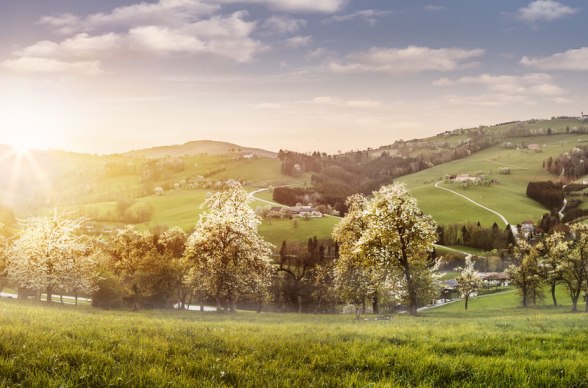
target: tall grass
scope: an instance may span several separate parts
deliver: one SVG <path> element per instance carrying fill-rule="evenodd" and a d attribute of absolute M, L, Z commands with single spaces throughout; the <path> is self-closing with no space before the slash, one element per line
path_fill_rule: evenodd
<path fill-rule="evenodd" d="M 350 316 L 333 315 L 329 316 L 240 312 L 236 316 L 210 313 L 166 311 L 124 312 L 106 312 L 85 307 L 79 308 L 60 306 L 51 307 L 23 304 L 13 301 L 0 301 L 0 384 L 34 386 L 371 386 L 585 386 L 588 369 L 588 334 L 585 315 L 568 313 L 568 307 L 524 309 L 516 308 L 516 294 L 510 293 L 474 299 L 469 312 L 462 312 L 458 303 L 424 313 L 418 318 L 398 315 L 387 321 L 364 320 L 356 321 Z"/>

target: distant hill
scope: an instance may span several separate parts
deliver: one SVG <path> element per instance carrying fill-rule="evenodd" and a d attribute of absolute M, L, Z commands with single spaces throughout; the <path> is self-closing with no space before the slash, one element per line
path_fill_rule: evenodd
<path fill-rule="evenodd" d="M 261 149 L 244 147 L 232 143 L 217 141 L 203 140 L 201 141 L 193 141 L 180 145 L 161 146 L 139 150 L 130 151 L 124 154 L 130 156 L 140 156 L 150 158 L 159 158 L 169 156 L 175 157 L 192 156 L 204 154 L 213 155 L 218 155 L 233 154 L 237 155 L 252 154 L 258 157 L 277 158 L 277 153 Z"/>

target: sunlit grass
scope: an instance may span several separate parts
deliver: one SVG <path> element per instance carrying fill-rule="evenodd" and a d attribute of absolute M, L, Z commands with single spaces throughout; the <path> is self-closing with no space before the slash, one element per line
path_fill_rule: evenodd
<path fill-rule="evenodd" d="M 472 299 L 469 311 L 464 312 L 461 302 L 428 311 L 416 318 L 396 314 L 388 321 L 358 320 L 346 315 L 307 315 L 240 312 L 236 315 L 177 311 L 109 312 L 83 307 L 60 306 L 48 307 L 8 301 L 0 301 L 0 384 L 32 386 L 204 386 L 227 385 L 252 386 L 362 386 L 370 385 L 409 386 L 578 386 L 585 384 L 588 362 L 584 356 L 588 350 L 588 333 L 585 328 L 586 315 L 569 313 L 569 305 L 558 308 L 544 307 L 519 309 L 517 293 L 509 293 Z"/>

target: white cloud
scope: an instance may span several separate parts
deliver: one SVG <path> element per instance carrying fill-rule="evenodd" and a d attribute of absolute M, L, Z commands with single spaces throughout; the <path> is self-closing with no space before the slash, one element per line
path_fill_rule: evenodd
<path fill-rule="evenodd" d="M 70 56 L 81 57 L 91 57 L 100 52 L 108 52 L 121 46 L 121 36 L 117 34 L 111 33 L 95 36 L 90 36 L 86 33 L 80 33 L 71 38 L 65 40 L 59 43 L 51 41 L 40 41 L 34 44 L 16 52 L 17 55 L 24 57 L 66 57 Z"/>
<path fill-rule="evenodd" d="M 516 17 L 521 20 L 526 22 L 533 23 L 543 21 L 553 21 L 577 13 L 578 9 L 573 8 L 564 5 L 556 1 L 550 0 L 536 0 L 521 8 L 517 12 Z"/>
<path fill-rule="evenodd" d="M 315 49 L 308 52 L 307 56 L 310 58 L 323 58 L 332 57 L 336 56 L 337 53 L 335 51 L 322 47 L 320 47 Z"/>
<path fill-rule="evenodd" d="M 442 48 L 436 49 L 425 47 L 410 46 L 405 48 L 385 48 L 373 47 L 366 51 L 351 53 L 343 60 L 331 62 L 329 66 L 332 71 L 339 73 L 367 73 L 365 72 L 396 74 L 416 73 L 427 71 L 450 71 L 474 65 L 473 59 L 484 55 L 484 50 L 478 49 Z"/>
<path fill-rule="evenodd" d="M 203 16 L 210 15 L 219 9 L 218 5 L 208 3 L 198 0 L 160 0 L 155 3 L 140 3 L 116 8 L 110 12 L 92 14 L 85 17 L 77 17 L 71 14 L 55 15 L 41 18 L 40 23 L 49 27 L 56 31 L 67 34 L 79 31 L 90 31 L 102 28 L 122 27 L 129 28 L 148 25 L 179 25 L 191 22 Z"/>
<path fill-rule="evenodd" d="M 471 103 L 479 105 L 499 105 L 512 102 L 520 102 L 531 103 L 537 98 L 546 98 L 551 101 L 559 103 L 566 100 L 564 96 L 566 93 L 564 89 L 555 83 L 550 75 L 542 73 L 530 73 L 520 76 L 483 74 L 475 77 L 469 76 L 454 79 L 442 78 L 434 82 L 434 86 L 449 87 L 464 85 L 480 85 L 486 90 L 487 94 L 478 94 L 474 96 L 463 97 L 466 100 L 472 97 Z M 457 101 L 462 101 L 462 98 L 453 95 L 449 97 L 453 104 Z"/>
<path fill-rule="evenodd" d="M 285 34 L 288 33 L 296 33 L 301 29 L 306 26 L 306 21 L 302 19 L 296 19 L 285 16 L 278 16 L 274 15 L 265 20 L 262 26 L 265 29 L 273 33 Z"/>
<path fill-rule="evenodd" d="M 171 53 L 189 53 L 193 54 L 205 51 L 205 44 L 197 38 L 188 34 L 175 30 L 171 30 L 164 27 L 152 26 L 132 28 L 129 32 L 129 36 L 132 48 L 149 51 L 163 55 Z"/>
<path fill-rule="evenodd" d="M 291 48 L 295 48 L 304 47 L 310 45 L 312 41 L 312 37 L 310 36 L 296 36 L 286 40 L 286 46 Z"/>
<path fill-rule="evenodd" d="M 100 62 L 96 61 L 73 61 L 71 62 L 48 58 L 28 57 L 21 57 L 19 58 L 2 62 L 2 66 L 13 71 L 19 72 L 42 73 L 54 73 L 75 74 L 91 76 L 96 76 L 103 73 Z"/>
<path fill-rule="evenodd" d="M 380 10 L 368 9 L 366 10 L 362 10 L 355 12 L 347 14 L 337 15 L 332 16 L 328 18 L 323 21 L 324 23 L 343 22 L 351 21 L 357 19 L 364 20 L 371 25 L 375 25 L 380 17 L 393 13 L 387 10 L 386 11 Z"/>
<path fill-rule="evenodd" d="M 309 108 L 313 107 L 322 111 L 328 111 L 335 110 L 348 112 L 350 108 L 359 111 L 367 110 L 371 111 L 385 106 L 381 101 L 369 99 L 346 99 L 341 97 L 331 96 L 318 96 L 308 100 L 303 100 L 291 102 L 282 102 L 278 103 L 272 102 L 266 102 L 255 105 L 255 109 L 266 110 L 282 110 L 305 108 Z"/>
<path fill-rule="evenodd" d="M 583 48 L 569 50 L 562 53 L 557 53 L 550 56 L 542 57 L 530 57 L 524 56 L 519 63 L 524 66 L 546 71 L 547 70 L 565 70 L 588 71 L 588 47 L 581 47 Z"/>
<path fill-rule="evenodd" d="M 226 16 L 213 16 L 205 19 L 179 25 L 148 25 L 132 27 L 117 33 L 111 32 L 93 36 L 85 32 L 77 34 L 60 42 L 45 40 L 13 52 L 16 58 L 8 62 L 9 69 L 25 68 L 29 71 L 49 72 L 45 69 L 65 69 L 70 68 L 77 73 L 92 75 L 100 74 L 102 62 L 107 58 L 114 57 L 123 50 L 139 51 L 159 55 L 184 54 L 191 55 L 210 54 L 226 58 L 238 62 L 250 62 L 256 54 L 267 49 L 262 43 L 250 37 L 257 23 L 245 20 L 247 13 L 242 11 Z M 175 10 L 197 2 L 186 0 L 161 0 L 157 5 L 171 7 Z M 121 11 L 113 11 L 113 14 L 127 15 L 126 7 Z M 137 6 L 150 8 L 144 4 Z"/>
<path fill-rule="evenodd" d="M 255 4 L 265 6 L 271 9 L 279 11 L 289 12 L 328 13 L 334 13 L 342 9 L 346 4 L 348 0 L 217 0 L 218 2 L 228 4 L 238 3 L 239 4 Z"/>
<path fill-rule="evenodd" d="M 215 16 L 209 19 L 189 24 L 177 29 L 152 26 L 135 28 L 129 31 L 130 46 L 135 49 L 148 51 L 163 55 L 176 53 L 185 54 L 214 54 L 240 62 L 246 62 L 252 60 L 255 54 L 265 50 L 265 46 L 260 42 L 249 37 L 255 27 L 255 23 L 243 20 L 247 13 L 237 12 L 227 17 Z"/>

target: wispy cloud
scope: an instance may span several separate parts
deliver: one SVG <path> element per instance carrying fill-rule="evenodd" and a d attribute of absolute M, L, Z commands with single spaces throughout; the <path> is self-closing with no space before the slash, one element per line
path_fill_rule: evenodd
<path fill-rule="evenodd" d="M 423 10 L 427 12 L 436 12 L 444 10 L 446 8 L 443 6 L 431 4 L 430 4 L 423 7 Z"/>
<path fill-rule="evenodd" d="M 337 22 L 343 22 L 352 21 L 357 19 L 364 20 L 371 25 L 375 25 L 380 17 L 388 15 L 393 12 L 388 10 L 382 10 L 368 9 L 366 10 L 361 10 L 351 13 L 331 16 L 323 21 L 325 24 Z"/>
<path fill-rule="evenodd" d="M 301 29 L 306 26 L 307 22 L 303 19 L 297 19 L 286 16 L 280 16 L 274 15 L 265 20 L 261 27 L 272 33 L 278 33 L 282 34 L 289 33 L 296 33 Z"/>
<path fill-rule="evenodd" d="M 6 60 L 1 63 L 2 67 L 18 72 L 38 73 L 42 73 L 46 74 L 51 73 L 73 74 L 89 76 L 96 76 L 103 73 L 102 66 L 99 61 L 66 61 L 48 58 L 30 57 L 23 57 L 15 59 Z"/>
<path fill-rule="evenodd" d="M 310 99 L 291 102 L 280 102 L 282 103 L 268 102 L 262 103 L 255 106 L 256 109 L 269 110 L 287 109 L 293 107 L 314 107 L 322 109 L 332 109 L 336 110 L 345 109 L 368 110 L 372 110 L 384 107 L 384 103 L 380 101 L 371 99 L 348 99 L 336 96 L 318 96 Z"/>
<path fill-rule="evenodd" d="M 559 53 L 554 54 L 550 56 L 538 57 L 530 57 L 524 56 L 519 63 L 524 66 L 545 71 L 554 70 L 588 71 L 588 47 L 581 47 L 583 48 L 574 49 Z"/>
<path fill-rule="evenodd" d="M 492 105 L 499 105 L 516 101 L 528 103 L 533 103 L 535 98 L 546 98 L 554 102 L 560 103 L 565 100 L 565 90 L 560 86 L 554 82 L 552 76 L 544 73 L 530 73 L 519 76 L 483 74 L 478 76 L 468 76 L 455 79 L 442 78 L 434 82 L 434 86 L 445 87 L 452 87 L 464 85 L 469 86 L 476 85 L 482 86 L 486 93 L 478 93 L 471 101 L 471 103 L 481 105 L 485 104 Z M 449 97 L 453 101 L 459 101 L 466 100 L 472 96 L 460 98 L 454 94 Z"/>
<path fill-rule="evenodd" d="M 553 0 L 534 0 L 526 6 L 519 9 L 516 14 L 516 17 L 524 22 L 533 23 L 545 21 L 550 22 L 568 16 L 572 15 L 578 12 L 578 9 L 567 6 Z"/>
<path fill-rule="evenodd" d="M 160 0 L 155 3 L 141 3 L 115 8 L 110 12 L 97 13 L 82 17 L 70 14 L 53 15 L 41 18 L 39 23 L 48 27 L 55 31 L 67 34 L 84 31 L 91 31 L 104 28 L 121 27 L 131 28 L 135 26 L 154 25 L 179 26 L 194 21 L 204 16 L 212 14 L 221 7 L 217 4 L 213 4 L 198 0 Z"/>
<path fill-rule="evenodd" d="M 255 4 L 267 7 L 273 10 L 297 13 L 334 13 L 340 11 L 347 4 L 347 0 L 217 0 L 217 2 L 227 4 Z"/>
<path fill-rule="evenodd" d="M 312 40 L 312 36 L 296 36 L 286 40 L 286 46 L 292 48 L 296 48 L 305 47 L 311 44 Z"/>
<path fill-rule="evenodd" d="M 328 106 L 342 108 L 370 109 L 378 108 L 383 106 L 383 102 L 369 99 L 361 100 L 352 100 L 344 99 L 339 97 L 327 96 L 319 96 L 314 98 L 309 102 L 316 105 Z"/>
<path fill-rule="evenodd" d="M 451 71 L 475 65 L 473 60 L 485 54 L 483 49 L 437 48 L 411 46 L 404 48 L 389 48 L 373 47 L 366 51 L 351 53 L 341 60 L 329 63 L 329 68 L 333 71 L 339 73 L 384 73 L 395 74 L 418 73 L 428 71 Z"/>
<path fill-rule="evenodd" d="M 70 38 L 66 39 L 61 42 L 55 42 L 46 40 L 37 42 L 34 44 L 16 52 L 17 55 L 23 57 L 58 57 L 62 58 L 73 57 L 95 57 L 98 53 L 111 51 L 117 48 L 121 45 L 121 36 L 114 33 L 109 33 L 101 35 L 91 36 L 86 33 L 80 33 Z"/>

